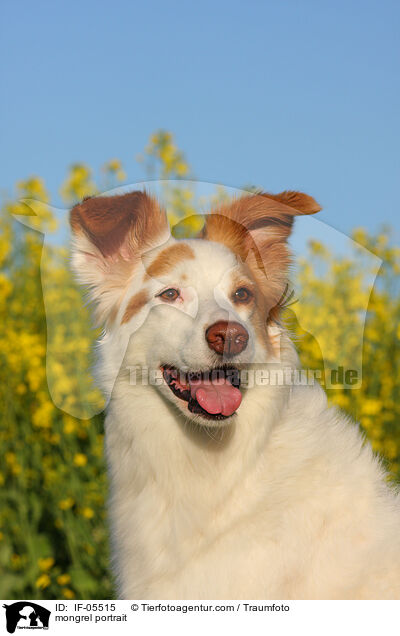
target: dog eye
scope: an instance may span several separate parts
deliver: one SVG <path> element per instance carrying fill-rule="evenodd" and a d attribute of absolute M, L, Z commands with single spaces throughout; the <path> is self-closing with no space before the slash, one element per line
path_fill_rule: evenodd
<path fill-rule="evenodd" d="M 171 288 L 170 288 L 166 290 L 157 295 L 159 297 L 163 300 L 168 302 L 172 302 L 176 300 L 180 295 L 180 293 L 177 289 Z"/>
<path fill-rule="evenodd" d="M 234 293 L 233 298 L 234 302 L 241 303 L 246 303 L 250 301 L 253 296 L 252 292 L 247 288 L 245 287 L 239 287 Z"/>

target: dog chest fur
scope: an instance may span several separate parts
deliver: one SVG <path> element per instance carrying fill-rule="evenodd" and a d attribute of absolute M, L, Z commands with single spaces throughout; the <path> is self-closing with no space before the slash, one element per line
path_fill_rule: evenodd
<path fill-rule="evenodd" d="M 383 483 L 380 467 L 354 425 L 349 424 L 336 410 L 327 408 L 324 394 L 318 386 L 284 390 L 278 397 L 264 388 L 240 416 L 229 439 L 216 442 L 205 435 L 201 443 L 181 427 L 157 393 L 150 402 L 144 388 L 126 396 L 123 386 L 117 386 L 106 424 L 107 449 L 111 478 L 110 510 L 115 549 L 115 567 L 121 592 L 124 598 L 236 598 L 392 598 L 400 595 L 399 538 L 397 530 L 400 519 L 395 509 L 393 495 Z M 269 400 L 269 417 L 265 415 Z"/>

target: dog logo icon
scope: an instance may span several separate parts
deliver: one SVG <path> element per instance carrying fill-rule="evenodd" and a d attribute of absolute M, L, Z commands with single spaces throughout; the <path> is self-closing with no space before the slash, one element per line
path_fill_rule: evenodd
<path fill-rule="evenodd" d="M 4 604 L 3 606 L 6 611 L 6 626 L 8 633 L 14 634 L 16 628 L 21 629 L 48 629 L 49 621 L 51 612 L 47 609 L 37 604 L 30 601 L 20 601 L 9 605 Z"/>

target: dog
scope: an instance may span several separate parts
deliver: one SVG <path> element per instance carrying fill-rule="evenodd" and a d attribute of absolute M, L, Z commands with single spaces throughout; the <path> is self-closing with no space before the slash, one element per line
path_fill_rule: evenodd
<path fill-rule="evenodd" d="M 98 321 L 106 327 L 99 345 L 98 377 L 109 400 L 105 422 L 105 441 L 110 483 L 109 509 L 113 569 L 120 599 L 400 599 L 400 499 L 356 424 L 335 407 L 329 406 L 322 386 L 272 381 L 276 373 L 300 368 L 296 350 L 280 320 L 281 299 L 287 285 L 290 255 L 287 241 L 296 216 L 317 213 L 321 208 L 311 196 L 298 192 L 248 194 L 211 209 L 197 238 L 177 239 L 171 234 L 164 209 L 145 191 L 89 198 L 71 209 L 72 265 L 80 282 L 88 288 Z M 253 372 L 258 381 L 243 383 L 243 375 Z"/>

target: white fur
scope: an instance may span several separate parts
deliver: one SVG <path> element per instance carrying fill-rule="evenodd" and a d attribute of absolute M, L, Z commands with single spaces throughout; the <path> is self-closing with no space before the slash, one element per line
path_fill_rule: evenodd
<path fill-rule="evenodd" d="M 115 323 L 101 344 L 100 377 L 111 398 L 106 419 L 106 448 L 111 486 L 109 507 L 113 552 L 113 565 L 121 598 L 176 599 L 400 599 L 400 503 L 397 494 L 387 485 L 385 473 L 355 424 L 335 408 L 329 406 L 321 386 L 255 386 L 243 391 L 243 403 L 225 426 L 207 427 L 178 404 L 167 386 L 132 385 L 128 366 L 141 365 L 156 368 L 163 362 L 193 369 L 207 368 L 217 361 L 204 339 L 205 326 L 227 315 L 246 324 L 250 334 L 249 348 L 238 359 L 243 368 L 257 360 L 265 370 L 298 366 L 297 356 L 286 334 L 281 331 L 282 358 L 257 338 L 245 309 L 237 310 L 230 302 L 227 289 L 231 273 L 242 266 L 228 249 L 211 241 L 187 241 L 196 254 L 195 259 L 179 263 L 167 277 L 144 284 L 142 265 L 132 279 Z M 183 284 L 189 291 L 179 306 L 168 306 L 155 299 L 155 294 L 167 284 L 177 284 L 184 272 L 188 280 Z M 130 297 L 144 285 L 153 299 L 128 324 L 119 324 Z"/>

